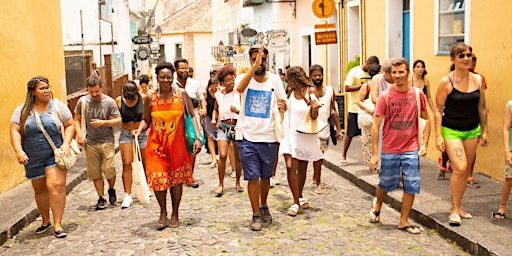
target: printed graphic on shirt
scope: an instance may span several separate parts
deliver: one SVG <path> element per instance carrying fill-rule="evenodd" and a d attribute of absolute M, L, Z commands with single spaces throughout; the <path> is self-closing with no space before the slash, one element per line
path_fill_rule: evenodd
<path fill-rule="evenodd" d="M 389 118 L 390 122 L 389 127 L 390 130 L 406 130 L 410 129 L 413 125 L 416 117 L 414 112 L 410 112 L 406 113 L 406 111 L 413 109 L 410 105 L 412 101 L 406 98 L 404 98 L 390 103 L 389 108 L 390 113 L 389 114 L 391 118 Z"/>
<path fill-rule="evenodd" d="M 269 118 L 270 116 L 271 103 L 272 93 L 271 91 L 264 91 L 258 90 L 248 89 L 246 98 L 245 107 L 245 116 L 259 118 Z"/>

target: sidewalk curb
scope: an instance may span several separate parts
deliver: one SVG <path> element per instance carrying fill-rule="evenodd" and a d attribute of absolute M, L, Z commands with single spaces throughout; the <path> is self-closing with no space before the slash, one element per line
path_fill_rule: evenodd
<path fill-rule="evenodd" d="M 481 255 L 485 256 L 490 255 L 499 255 L 499 251 L 505 251 L 503 250 L 493 250 L 489 248 L 502 248 L 504 247 L 494 244 L 482 245 L 475 240 L 460 233 L 455 229 L 440 222 L 436 219 L 418 210 L 414 205 L 410 214 L 410 218 L 423 225 L 429 228 L 437 231 L 439 235 L 454 242 L 459 246 L 472 255 Z M 358 177 L 349 171 L 344 169 L 336 164 L 324 158 L 323 165 L 354 184 L 366 192 L 374 196 L 375 194 L 376 186 L 364 179 Z M 402 206 L 401 201 L 401 197 L 398 198 L 389 194 L 384 198 L 384 202 L 389 204 L 399 212 Z"/>

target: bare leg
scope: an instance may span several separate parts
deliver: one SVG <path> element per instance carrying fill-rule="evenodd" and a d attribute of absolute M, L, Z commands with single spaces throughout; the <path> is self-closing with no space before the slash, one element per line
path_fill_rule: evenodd
<path fill-rule="evenodd" d="M 305 183 L 307 174 L 306 176 L 306 174 L 308 162 L 306 161 L 298 160 L 297 172 L 298 182 L 298 194 L 299 198 L 303 198 L 303 190 Z"/>
<path fill-rule="evenodd" d="M 93 182 L 98 195 L 101 197 L 105 196 L 104 195 L 104 181 L 102 177 L 98 179 L 94 179 Z"/>
<path fill-rule="evenodd" d="M 234 143 L 230 143 L 228 142 L 229 147 L 228 148 L 227 157 L 228 155 L 229 160 L 232 170 L 236 170 L 236 166 L 234 154 L 234 147 L 235 149 Z"/>
<path fill-rule="evenodd" d="M 262 179 L 264 178 L 260 179 L 260 199 L 261 205 L 266 205 L 270 187 L 270 180 L 268 179 Z M 259 209 L 259 206 L 258 207 Z"/>
<path fill-rule="evenodd" d="M 211 157 L 211 162 L 217 162 L 216 153 L 215 144 L 215 140 L 212 138 L 208 136 L 208 147 Z"/>
<path fill-rule="evenodd" d="M 253 211 L 253 215 L 256 214 L 256 215 L 260 214 L 259 205 L 260 201 L 260 179 L 258 178 L 248 182 L 248 184 L 247 188 L 252 210 Z"/>
<path fill-rule="evenodd" d="M 172 213 L 170 223 L 170 227 L 177 227 L 179 224 L 179 217 L 178 215 L 180 202 L 181 200 L 183 188 L 182 190 L 182 184 L 178 184 L 178 185 L 171 187 L 170 191 L 172 204 Z"/>
<path fill-rule="evenodd" d="M 323 160 L 322 158 L 321 160 L 315 161 L 313 163 L 314 172 L 313 177 L 315 183 L 317 187 L 315 192 L 319 192 L 321 191 L 323 187 L 321 181 L 321 171 Z"/>
<path fill-rule="evenodd" d="M 234 158 L 236 177 L 235 185 L 235 189 L 239 192 L 243 192 L 243 189 L 240 183 L 240 179 L 242 174 L 242 166 L 241 161 L 239 155 L 239 150 L 237 146 L 234 146 Z M 236 144 L 233 142 L 231 142 L 231 144 Z"/>
<path fill-rule="evenodd" d="M 227 140 L 218 140 L 217 144 L 218 144 L 219 153 L 218 172 L 219 185 L 215 192 L 217 195 L 221 195 L 223 192 L 224 185 L 224 181 L 226 165 L 227 157 L 229 149 L 229 145 Z"/>
<path fill-rule="evenodd" d="M 52 210 L 53 217 L 54 221 L 54 230 L 57 231 L 61 229 L 62 220 L 66 202 L 66 178 L 67 170 L 62 170 L 56 167 L 51 167 L 45 169 L 46 182 L 47 190 L 49 197 L 49 205 Z"/>
<path fill-rule="evenodd" d="M 133 152 L 133 144 L 120 144 L 120 149 L 123 167 L 122 177 L 123 185 L 124 190 L 127 195 L 131 195 L 132 183 L 133 182 L 132 177 L 132 170 L 131 163 L 132 163 L 134 159 Z"/>
<path fill-rule="evenodd" d="M 167 221 L 167 216 L 166 199 L 167 191 L 154 191 L 155 195 L 156 198 L 160 208 L 160 214 L 158 222 L 158 224 L 165 225 Z"/>
<path fill-rule="evenodd" d="M 46 183 L 46 179 L 45 177 L 37 179 L 31 180 L 32 188 L 33 186 L 34 192 L 35 200 L 38 207 L 38 210 L 41 215 L 42 219 L 42 226 L 47 226 L 50 222 L 50 217 L 49 213 L 50 209 L 50 203 L 49 194 Z"/>
<path fill-rule="evenodd" d="M 298 161 L 297 160 L 292 158 L 290 154 L 284 154 L 285 161 L 287 170 L 287 177 L 289 186 L 293 196 L 294 205 L 295 204 L 299 205 L 299 180 L 297 172 L 298 165 Z"/>
<path fill-rule="evenodd" d="M 502 188 L 501 203 L 499 208 L 499 212 L 504 213 L 506 212 L 506 206 L 508 201 L 512 186 L 512 178 L 507 178 L 503 184 Z"/>
<path fill-rule="evenodd" d="M 408 221 L 408 219 L 410 212 L 411 211 L 415 196 L 414 194 L 409 194 L 404 192 L 403 194 L 402 201 L 402 207 L 400 217 L 399 227 L 403 227 L 411 225 L 410 224 Z"/>
<path fill-rule="evenodd" d="M 352 138 L 348 136 L 345 136 L 345 139 L 343 147 L 343 152 L 341 158 L 342 160 L 346 160 L 346 156 L 351 143 Z"/>

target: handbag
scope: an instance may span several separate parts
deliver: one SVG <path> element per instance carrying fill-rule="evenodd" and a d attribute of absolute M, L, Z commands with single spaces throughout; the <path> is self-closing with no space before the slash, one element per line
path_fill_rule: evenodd
<path fill-rule="evenodd" d="M 334 114 L 331 113 L 331 114 L 328 119 L 330 132 L 330 137 L 333 144 L 333 145 L 337 145 L 337 139 L 336 132 L 337 134 L 334 118 Z"/>
<path fill-rule="evenodd" d="M 272 109 L 272 116 L 274 120 L 274 128 L 276 140 L 279 144 L 284 137 L 284 126 L 283 128 L 284 113 L 280 111 L 278 107 L 277 98 L 273 92 L 274 103 Z"/>
<path fill-rule="evenodd" d="M 138 200 L 142 203 L 147 204 L 150 202 L 150 191 L 147 183 L 145 171 L 142 163 L 142 159 L 137 134 L 133 139 L 133 151 L 134 161 L 131 163 L 133 180 L 136 187 L 136 192 Z"/>
<path fill-rule="evenodd" d="M 187 102 L 183 102 L 184 106 L 184 119 L 185 137 L 186 147 L 188 152 L 191 153 L 195 153 L 194 150 L 194 143 L 196 139 L 197 138 L 195 129 L 192 116 L 193 112 L 190 112 L 188 108 L 188 104 L 185 103 Z M 199 138 L 202 144 L 203 146 L 205 142 L 204 134 L 200 133 L 201 138 Z M 182 99 L 184 99 L 184 94 L 182 90 Z"/>
<path fill-rule="evenodd" d="M 426 124 L 426 120 L 421 117 L 420 98 L 419 100 L 420 95 L 419 91 L 421 90 L 417 88 L 415 88 L 416 99 L 418 115 L 418 132 L 417 136 L 418 144 L 418 148 L 425 143 L 423 143 L 423 132 L 425 128 Z"/>
<path fill-rule="evenodd" d="M 365 128 L 370 127 L 373 125 L 373 115 L 370 114 L 364 110 L 360 108 L 359 107 L 358 113 L 358 117 L 357 121 L 360 128 L 365 127 Z M 372 102 L 370 98 L 366 98 L 363 103 L 366 109 L 373 111 L 375 108 L 375 106 Z"/>
<path fill-rule="evenodd" d="M 81 152 L 80 147 L 76 140 L 76 139 L 72 138 L 74 139 L 71 140 L 70 147 L 76 154 L 79 154 Z M 61 122 L 61 126 L 60 127 L 61 133 L 64 139 L 64 132 L 63 119 L 61 114 L 59 110 L 57 109 L 53 110 L 55 111 L 59 118 Z M 83 120 L 85 120 L 84 118 Z"/>
<path fill-rule="evenodd" d="M 69 151 L 69 155 L 65 155 L 60 148 L 56 148 L 56 147 L 51 138 L 48 134 L 44 127 L 38 114 L 37 111 L 33 111 L 37 122 L 44 135 L 52 148 L 54 152 L 55 160 L 56 163 L 58 168 L 63 169 L 70 169 L 74 164 L 75 166 L 77 157 L 73 149 Z M 63 138 L 64 138 L 64 134 L 62 130 L 61 134 L 62 133 Z"/>

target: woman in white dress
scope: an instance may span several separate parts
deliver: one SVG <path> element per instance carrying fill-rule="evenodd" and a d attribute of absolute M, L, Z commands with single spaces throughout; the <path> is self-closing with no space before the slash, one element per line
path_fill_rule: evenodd
<path fill-rule="evenodd" d="M 313 95 L 312 90 L 312 83 L 302 68 L 297 66 L 289 68 L 287 72 L 287 84 L 293 90 L 288 100 L 287 105 L 288 110 L 285 114 L 284 127 L 285 135 L 280 144 L 279 154 L 283 155 L 285 159 L 287 170 L 287 179 L 293 196 L 294 202 L 287 212 L 290 216 L 296 216 L 301 208 L 306 210 L 310 205 L 303 197 L 302 193 L 306 179 L 306 171 L 308 161 L 316 161 L 323 158 L 323 154 L 318 143 L 318 136 L 315 134 L 305 134 L 297 132 L 297 129 L 303 120 L 306 114 L 311 115 L 312 120 L 318 118 L 318 109 L 322 106 Z M 313 99 L 309 98 L 312 94 Z"/>

